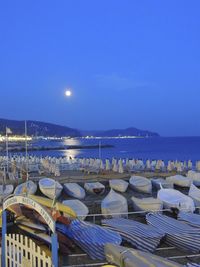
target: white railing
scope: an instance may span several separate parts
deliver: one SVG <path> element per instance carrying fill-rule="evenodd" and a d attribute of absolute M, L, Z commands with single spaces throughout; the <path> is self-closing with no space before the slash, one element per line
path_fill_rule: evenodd
<path fill-rule="evenodd" d="M 12 266 L 22 267 L 26 266 L 29 267 L 33 267 L 37 266 L 39 267 L 43 266 L 48 267 L 52 267 L 52 263 L 51 258 L 47 256 L 45 252 L 40 249 L 40 247 L 35 244 L 32 240 L 25 236 L 17 234 L 8 234 L 5 239 L 6 239 L 5 253 L 6 257 L 6 266 L 4 267 L 14 267 Z"/>

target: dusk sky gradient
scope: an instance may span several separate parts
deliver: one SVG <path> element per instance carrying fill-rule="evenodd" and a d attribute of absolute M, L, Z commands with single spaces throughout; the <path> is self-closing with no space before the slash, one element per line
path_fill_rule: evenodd
<path fill-rule="evenodd" d="M 134 127 L 155 131 L 164 136 L 200 135 L 200 0 L 171 0 L 166 1 L 154 0 L 127 0 L 123 1 L 115 0 L 61 0 L 57 1 L 45 0 L 22 0 L 16 1 L 10 0 L 0 2 L 0 118 L 19 119 L 30 119 L 50 122 L 86 130 L 90 130 Z M 64 92 L 67 87 L 72 88 L 73 94 L 71 98 L 66 98 Z"/>

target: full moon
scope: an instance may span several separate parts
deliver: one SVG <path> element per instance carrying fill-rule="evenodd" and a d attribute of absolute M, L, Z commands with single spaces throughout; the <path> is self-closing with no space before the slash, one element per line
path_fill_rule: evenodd
<path fill-rule="evenodd" d="M 66 96 L 69 97 L 73 94 L 72 93 L 70 90 L 66 90 L 65 93 Z"/>

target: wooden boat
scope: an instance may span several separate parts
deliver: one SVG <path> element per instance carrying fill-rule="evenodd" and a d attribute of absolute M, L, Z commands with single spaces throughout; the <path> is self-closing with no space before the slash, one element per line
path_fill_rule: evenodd
<path fill-rule="evenodd" d="M 166 181 L 173 183 L 175 185 L 182 187 L 190 187 L 192 180 L 188 177 L 187 177 L 180 175 L 174 175 L 176 176 L 171 176 L 166 178 Z"/>
<path fill-rule="evenodd" d="M 129 180 L 130 185 L 134 190 L 145 193 L 152 193 L 152 185 L 150 180 L 144 177 L 138 176 L 131 176 L 131 178 Z"/>
<path fill-rule="evenodd" d="M 29 197 L 36 201 L 43 206 L 47 207 L 51 209 L 57 210 L 66 214 L 67 214 L 67 216 L 74 218 L 76 218 L 76 213 L 69 207 L 57 201 L 53 201 L 53 200 L 47 198 L 34 195 L 29 195 Z"/>
<path fill-rule="evenodd" d="M 22 225 L 18 225 L 18 228 L 33 238 L 42 242 L 43 242 L 48 245 L 51 245 L 52 239 L 51 241 L 51 236 L 48 235 L 44 233 L 42 233 L 29 227 Z M 72 243 L 67 237 L 65 238 L 64 239 L 63 235 L 57 232 L 58 241 L 59 245 L 59 249 L 60 253 L 65 254 L 69 254 L 70 252 L 69 246 L 70 247 Z M 69 241 L 67 242 L 66 243 L 66 238 Z M 62 241 L 65 240 L 65 243 Z M 74 248 L 73 245 L 72 248 Z"/>
<path fill-rule="evenodd" d="M 37 186 L 33 181 L 29 180 L 19 185 L 15 188 L 14 193 L 16 195 L 24 194 L 25 193 L 34 195 L 35 194 L 37 190 Z"/>
<path fill-rule="evenodd" d="M 113 189 L 111 189 L 107 196 L 102 200 L 101 205 L 101 211 L 104 217 L 127 217 L 128 211 L 128 206 L 126 198 L 120 194 L 115 192 Z"/>
<path fill-rule="evenodd" d="M 194 202 L 193 202 L 192 198 L 189 197 L 185 195 L 179 191 L 174 189 L 160 189 L 157 196 L 163 203 L 165 209 L 168 209 L 175 208 L 179 210 L 183 209 L 186 212 L 194 212 L 195 208 Z"/>
<path fill-rule="evenodd" d="M 41 192 L 46 196 L 51 199 L 57 199 L 60 195 L 62 191 L 63 188 L 61 184 L 58 182 L 50 178 L 44 178 L 40 180 L 39 181 L 39 187 Z"/>
<path fill-rule="evenodd" d="M 59 244 L 59 252 L 63 255 L 67 255 L 71 254 L 71 250 L 66 242 L 61 242 L 60 237 L 60 233 L 59 235 L 57 231 L 58 242 Z"/>
<path fill-rule="evenodd" d="M 81 220 L 85 220 L 85 219 L 87 216 L 89 212 L 89 210 L 87 206 L 82 202 L 79 200 L 64 200 L 62 203 L 67 206 L 71 208 L 76 214 L 78 219 L 79 218 Z"/>
<path fill-rule="evenodd" d="M 191 184 L 188 195 L 192 198 L 196 207 L 200 207 L 200 189 L 199 189 L 193 184 Z"/>
<path fill-rule="evenodd" d="M 169 181 L 165 180 L 167 179 L 162 178 L 159 178 L 155 179 L 151 179 L 152 185 L 154 187 L 158 190 L 162 188 L 172 188 L 173 190 L 174 186 L 173 183 Z"/>
<path fill-rule="evenodd" d="M 13 205 L 8 207 L 8 210 L 14 214 L 15 214 L 16 218 L 17 217 L 24 215 L 22 213 L 21 206 L 18 204 L 13 204 Z"/>
<path fill-rule="evenodd" d="M 109 184 L 111 188 L 117 191 L 121 192 L 125 192 L 127 190 L 129 183 L 121 179 L 111 179 L 113 180 L 109 180 Z"/>
<path fill-rule="evenodd" d="M 70 196 L 76 198 L 80 199 L 84 199 L 85 197 L 85 192 L 84 188 L 83 188 L 79 185 L 76 183 L 65 183 L 63 186 L 65 193 Z"/>
<path fill-rule="evenodd" d="M 71 241 L 73 240 L 70 240 L 67 236 L 62 233 L 58 231 L 56 231 L 58 239 L 59 245 L 62 244 L 63 244 L 69 248 L 71 249 L 75 249 L 75 244 Z"/>
<path fill-rule="evenodd" d="M 9 185 L 0 185 L 0 201 L 4 198 L 8 196 L 13 193 L 14 188 L 12 184 L 7 184 Z"/>
<path fill-rule="evenodd" d="M 133 196 L 131 198 L 133 205 L 134 211 L 143 211 L 147 212 L 152 211 L 161 211 L 163 209 L 163 205 L 162 201 L 157 198 L 150 197 L 146 198 L 137 198 Z"/>
<path fill-rule="evenodd" d="M 34 238 L 44 242 L 49 245 L 51 245 L 51 236 L 48 235 L 44 233 L 42 233 L 37 230 L 35 230 L 27 226 L 22 225 L 18 225 L 18 228 L 23 231 L 27 233 L 28 235 L 33 237 Z"/>
<path fill-rule="evenodd" d="M 37 224 L 35 223 L 31 220 L 23 216 L 19 217 L 14 221 L 18 224 L 16 225 L 20 225 L 28 227 L 34 230 L 40 232 L 44 232 L 44 234 L 47 230 L 47 228 L 42 225 L 37 223 Z"/>
<path fill-rule="evenodd" d="M 26 206 L 21 206 L 22 213 L 25 217 L 30 219 L 36 222 L 39 222 L 43 224 L 46 224 L 46 222 L 40 214 L 30 208 Z M 69 225 L 70 223 L 70 222 L 69 218 L 62 215 L 61 214 L 58 210 L 56 210 L 45 207 L 46 210 L 52 217 L 56 222 L 59 222 L 65 225 Z"/>
<path fill-rule="evenodd" d="M 92 182 L 90 183 L 85 183 L 84 186 L 85 190 L 89 192 L 90 193 L 100 195 L 98 194 L 103 194 L 105 190 L 105 186 L 102 183 L 98 182 Z"/>
<path fill-rule="evenodd" d="M 121 262 L 123 262 L 123 266 L 126 267 L 150 267 L 154 266 L 167 267 L 181 267 L 183 266 L 179 264 L 161 257 L 154 255 L 153 254 L 130 248 L 124 247 L 114 244 L 109 244 L 109 243 L 105 245 L 105 255 L 108 262 L 111 263 L 118 265 L 116 266 L 121 266 Z"/>

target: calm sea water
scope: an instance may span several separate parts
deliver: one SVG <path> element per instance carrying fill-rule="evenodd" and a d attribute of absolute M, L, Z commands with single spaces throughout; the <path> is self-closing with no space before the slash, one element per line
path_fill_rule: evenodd
<path fill-rule="evenodd" d="M 38 142 L 38 145 L 56 146 L 67 145 L 98 145 L 99 141 L 103 144 L 107 144 L 115 146 L 112 148 L 105 148 L 101 149 L 101 157 L 105 159 L 114 157 L 117 158 L 139 158 L 144 160 L 149 159 L 162 159 L 166 161 L 169 160 L 182 160 L 182 161 L 191 159 L 192 161 L 200 160 L 200 137 L 161 137 L 157 138 L 125 139 L 69 139 L 63 142 L 57 141 L 42 141 Z M 40 156 L 45 156 L 47 155 L 59 157 L 63 156 L 80 157 L 99 157 L 99 149 L 75 149 L 71 150 L 59 150 L 30 152 L 29 154 Z"/>

